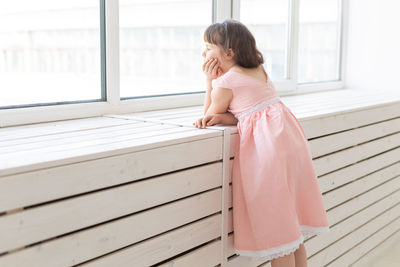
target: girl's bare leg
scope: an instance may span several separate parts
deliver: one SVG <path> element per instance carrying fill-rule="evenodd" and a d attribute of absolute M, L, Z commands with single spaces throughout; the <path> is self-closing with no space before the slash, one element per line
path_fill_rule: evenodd
<path fill-rule="evenodd" d="M 295 267 L 295 259 L 294 252 L 293 252 L 290 254 L 282 257 L 276 258 L 271 260 L 271 266 L 274 267 Z"/>
<path fill-rule="evenodd" d="M 307 267 L 307 257 L 305 247 L 303 243 L 299 245 L 299 248 L 294 252 L 295 260 L 295 266 L 298 267 Z"/>

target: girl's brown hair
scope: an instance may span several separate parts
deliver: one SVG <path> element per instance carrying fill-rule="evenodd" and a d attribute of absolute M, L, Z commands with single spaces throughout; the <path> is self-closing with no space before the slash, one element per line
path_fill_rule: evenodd
<path fill-rule="evenodd" d="M 265 62 L 262 53 L 257 48 L 255 38 L 245 25 L 236 20 L 229 19 L 219 23 L 214 23 L 207 27 L 204 33 L 204 41 L 222 47 L 227 53 L 230 47 L 234 53 L 233 59 L 237 64 L 245 68 L 252 68 L 257 67 Z"/>

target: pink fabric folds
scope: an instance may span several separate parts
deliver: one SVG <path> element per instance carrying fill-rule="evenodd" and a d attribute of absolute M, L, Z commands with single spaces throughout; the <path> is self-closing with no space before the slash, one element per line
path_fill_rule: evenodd
<path fill-rule="evenodd" d="M 237 126 L 240 137 L 236 147 L 232 173 L 234 247 L 237 254 L 245 256 L 260 257 L 266 259 L 272 259 L 286 255 L 296 250 L 306 237 L 323 233 L 329 232 L 329 227 L 321 193 L 306 135 L 300 123 L 287 106 L 280 100 L 270 79 L 266 82 L 257 79 L 237 72 L 229 71 L 222 76 L 214 80 L 212 84 L 214 88 L 219 87 L 231 89 L 234 96 L 229 109 L 239 120 Z"/>

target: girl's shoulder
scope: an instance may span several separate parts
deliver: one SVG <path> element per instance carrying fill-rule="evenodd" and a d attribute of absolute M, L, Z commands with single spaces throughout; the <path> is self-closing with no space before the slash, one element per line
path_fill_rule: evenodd
<path fill-rule="evenodd" d="M 231 71 L 228 71 L 219 77 L 213 80 L 212 81 L 212 87 L 214 88 L 219 87 L 231 89 L 235 89 L 234 88 L 235 81 L 234 83 L 235 75 L 235 73 Z"/>

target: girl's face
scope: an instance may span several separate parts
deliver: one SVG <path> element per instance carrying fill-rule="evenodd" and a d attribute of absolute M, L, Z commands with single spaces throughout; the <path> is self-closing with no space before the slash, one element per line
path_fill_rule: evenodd
<path fill-rule="evenodd" d="M 205 49 L 202 54 L 204 61 L 208 59 L 212 59 L 213 58 L 217 59 L 217 65 L 222 71 L 224 73 L 229 70 L 233 63 L 232 56 L 226 54 L 224 50 L 220 47 L 217 45 L 206 42 L 205 43 Z"/>

